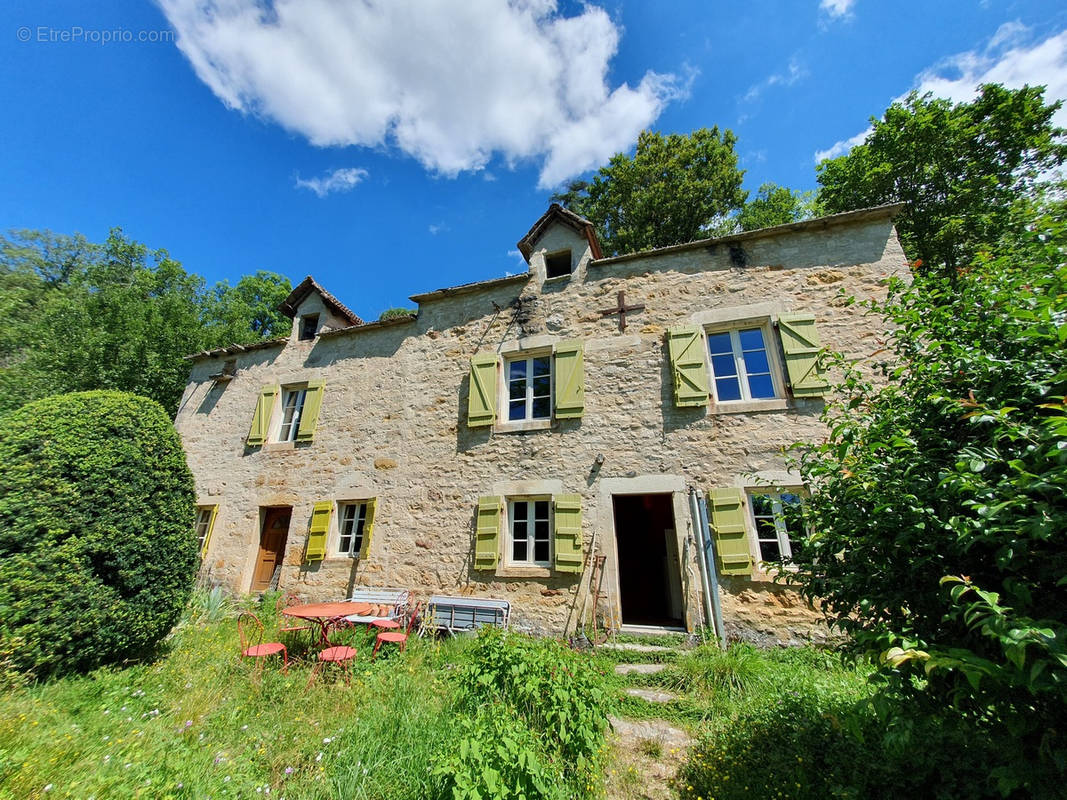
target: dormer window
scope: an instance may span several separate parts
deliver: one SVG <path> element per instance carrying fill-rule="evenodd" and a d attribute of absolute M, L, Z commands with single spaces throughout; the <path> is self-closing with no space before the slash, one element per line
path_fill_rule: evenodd
<path fill-rule="evenodd" d="M 318 330 L 319 314 L 309 314 L 300 317 L 299 340 L 309 341 L 314 339 Z"/>
<path fill-rule="evenodd" d="M 570 275 L 572 271 L 572 259 L 570 250 L 565 250 L 545 255 L 546 278 L 550 279 Z"/>

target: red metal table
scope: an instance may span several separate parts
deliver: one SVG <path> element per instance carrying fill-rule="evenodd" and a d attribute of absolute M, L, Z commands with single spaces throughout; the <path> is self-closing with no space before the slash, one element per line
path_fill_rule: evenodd
<path fill-rule="evenodd" d="M 371 609 L 371 604 L 365 602 L 351 601 L 319 603 L 296 605 L 282 609 L 282 614 L 292 617 L 314 621 L 320 626 L 322 644 L 328 647 L 332 645 L 328 638 L 328 628 L 331 623 L 348 616 L 355 615 L 368 615 Z"/>

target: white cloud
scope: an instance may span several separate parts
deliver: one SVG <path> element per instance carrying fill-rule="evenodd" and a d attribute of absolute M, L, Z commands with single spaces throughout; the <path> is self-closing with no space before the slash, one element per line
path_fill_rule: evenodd
<path fill-rule="evenodd" d="M 848 15 L 856 0 L 821 0 L 819 7 L 821 11 L 827 13 L 829 17 L 836 19 Z"/>
<path fill-rule="evenodd" d="M 368 176 L 367 170 L 360 168 L 341 168 L 327 173 L 322 177 L 303 179 L 298 176 L 295 181 L 296 187 L 309 189 L 321 198 L 331 193 L 350 191 Z"/>
<path fill-rule="evenodd" d="M 450 230 L 449 226 L 445 222 L 439 223 L 432 223 L 427 227 L 430 234 L 435 236 L 440 233 L 446 232 Z"/>
<path fill-rule="evenodd" d="M 795 55 L 790 61 L 785 71 L 772 74 L 762 81 L 750 87 L 742 99 L 743 104 L 755 102 L 766 89 L 777 85 L 786 86 L 792 86 L 809 75 L 809 71 Z"/>
<path fill-rule="evenodd" d="M 975 97 L 978 86 L 985 83 L 999 83 L 1010 89 L 1041 85 L 1046 86 L 1044 97 L 1046 103 L 1067 99 L 1067 30 L 1037 42 L 1030 40 L 1028 27 L 1016 22 L 1009 22 L 1000 26 L 983 49 L 960 53 L 946 58 L 920 73 L 915 80 L 914 89 L 921 94 L 929 93 L 958 102 L 968 102 Z M 839 156 L 864 141 L 871 132 L 871 127 L 862 132 L 815 153 L 815 161 Z M 1054 125 L 1067 128 L 1067 107 L 1061 107 L 1052 120 Z M 903 100 L 906 94 L 895 99 Z"/>
<path fill-rule="evenodd" d="M 178 35 L 177 44 L 198 75 L 228 107 L 272 120 L 319 146 L 395 146 L 444 176 L 483 168 L 495 153 L 510 163 L 544 158 L 539 184 L 544 189 L 606 161 L 615 151 L 627 149 L 677 93 L 675 76 L 647 72 L 634 88 L 625 83 L 612 88 L 606 77 L 621 33 L 603 9 L 586 5 L 576 17 L 558 14 L 555 0 L 461 0 L 427 3 L 416 0 L 272 0 L 157 0 Z"/>

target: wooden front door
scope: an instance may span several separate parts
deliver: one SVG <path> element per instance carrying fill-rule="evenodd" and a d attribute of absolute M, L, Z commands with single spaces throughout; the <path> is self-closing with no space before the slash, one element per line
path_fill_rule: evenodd
<path fill-rule="evenodd" d="M 291 508 L 285 508 L 269 508 L 265 509 L 257 559 L 252 583 L 250 590 L 254 592 L 269 590 L 275 569 L 282 562 L 291 515 Z"/>

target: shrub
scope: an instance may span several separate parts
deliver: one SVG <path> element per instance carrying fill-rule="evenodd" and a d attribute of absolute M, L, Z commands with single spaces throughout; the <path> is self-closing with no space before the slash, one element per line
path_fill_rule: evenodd
<path fill-rule="evenodd" d="M 744 643 L 735 643 L 728 650 L 723 650 L 715 644 L 705 644 L 679 657 L 666 671 L 665 684 L 682 691 L 727 692 L 740 692 L 751 688 L 765 676 L 767 663 L 759 652 L 752 646 Z"/>
<path fill-rule="evenodd" d="M 9 655 L 19 668 L 41 677 L 140 656 L 163 638 L 177 620 L 189 596 L 198 559 L 193 529 L 194 485 L 178 437 L 162 407 L 150 399 L 119 392 L 96 391 L 55 396 L 31 403 L 0 419 L 0 651 L 16 636 L 23 643 Z"/>
<path fill-rule="evenodd" d="M 379 317 L 379 321 L 386 321 L 396 319 L 411 317 L 417 314 L 417 310 L 400 307 L 396 307 L 384 310 Z"/>
<path fill-rule="evenodd" d="M 471 718 L 463 723 L 456 754 L 439 763 L 436 768 L 454 797 L 583 797 L 589 795 L 599 765 L 610 700 L 602 676 L 587 658 L 552 640 L 541 640 L 485 628 L 467 654 L 460 677 L 461 705 Z"/>
<path fill-rule="evenodd" d="M 989 732 L 957 717 L 916 717 L 903 708 L 894 710 L 895 724 L 887 726 L 868 703 L 857 705 L 830 693 L 792 692 L 735 719 L 723 721 L 693 747 L 674 784 L 683 800 L 713 797 L 717 800 L 749 800 L 753 797 L 780 797 L 795 800 L 838 798 L 873 800 L 906 797 L 943 798 L 1002 797 L 989 767 L 1011 757 L 1016 748 L 989 737 Z"/>

